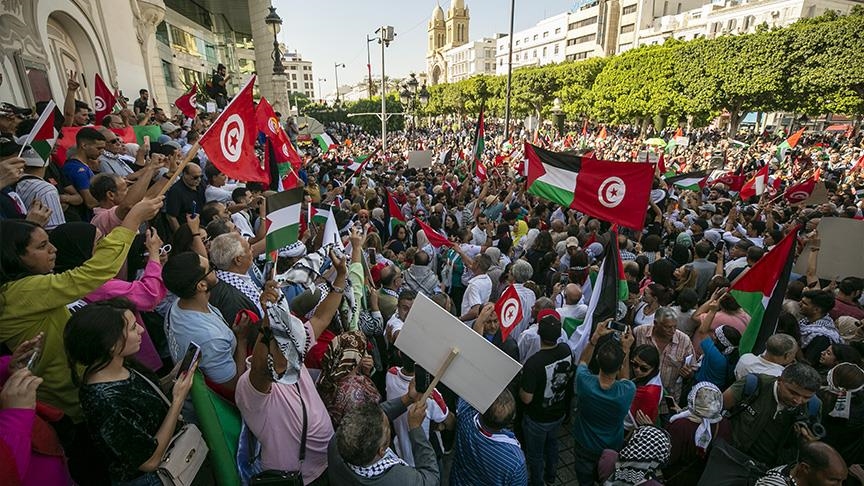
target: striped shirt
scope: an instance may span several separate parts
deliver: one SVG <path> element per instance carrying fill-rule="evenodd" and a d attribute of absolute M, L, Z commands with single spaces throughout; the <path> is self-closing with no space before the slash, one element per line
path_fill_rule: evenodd
<path fill-rule="evenodd" d="M 451 486 L 472 486 L 477 485 L 492 486 L 496 485 L 505 486 L 527 485 L 527 472 L 525 458 L 519 443 L 512 432 L 505 429 L 493 434 L 481 427 L 479 421 L 480 413 L 460 398 L 457 409 L 457 432 L 450 481 Z"/>
<path fill-rule="evenodd" d="M 45 226 L 45 230 L 50 230 L 66 222 L 58 191 L 53 185 L 40 178 L 36 177 L 27 176 L 19 181 L 16 185 L 16 191 L 28 210 L 32 207 L 33 202 L 37 200 L 41 201 L 43 205 L 51 209 L 51 214 Z"/>

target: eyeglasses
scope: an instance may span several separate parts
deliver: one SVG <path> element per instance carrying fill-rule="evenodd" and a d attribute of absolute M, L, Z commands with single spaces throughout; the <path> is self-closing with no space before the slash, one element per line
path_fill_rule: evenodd
<path fill-rule="evenodd" d="M 653 367 L 649 365 L 642 365 L 636 362 L 631 360 L 630 364 L 635 369 L 633 370 L 638 370 L 646 373 L 652 371 Z"/>
<path fill-rule="evenodd" d="M 217 269 L 213 263 L 209 261 L 209 264 L 208 271 L 203 275 L 196 281 L 196 285 L 198 284 L 197 283 L 205 279 L 206 279 L 206 277 L 212 273 L 214 273 Z"/>

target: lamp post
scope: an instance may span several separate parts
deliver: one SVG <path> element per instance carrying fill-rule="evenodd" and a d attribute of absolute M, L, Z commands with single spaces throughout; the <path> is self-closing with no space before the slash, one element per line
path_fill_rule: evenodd
<path fill-rule="evenodd" d="M 372 99 L 372 81 L 371 58 L 370 43 L 375 41 L 378 39 L 375 37 L 371 37 L 367 34 L 366 41 L 367 39 L 367 60 L 368 82 L 368 98 Z"/>
<path fill-rule="evenodd" d="M 381 87 L 381 114 L 380 116 L 382 124 L 382 152 L 386 152 L 386 125 L 388 117 L 386 110 L 386 98 L 385 75 L 385 47 L 389 47 L 389 43 L 393 41 L 396 35 L 392 26 L 382 26 L 375 32 L 379 34 L 378 41 L 381 46 L 381 68 L 382 72 Z"/>
<path fill-rule="evenodd" d="M 326 78 L 318 78 L 318 85 L 319 99 L 323 105 L 322 87 L 321 84 L 323 83 L 321 82 L 326 82 Z"/>
<path fill-rule="evenodd" d="M 338 106 L 340 100 L 339 93 L 338 72 L 338 68 L 344 68 L 347 66 L 343 63 L 335 63 L 334 65 L 334 69 L 336 89 L 336 98 L 335 102 Z"/>
<path fill-rule="evenodd" d="M 274 61 L 273 72 L 274 75 L 285 75 L 285 68 L 282 62 L 282 54 L 279 47 L 277 36 L 281 29 L 282 20 L 276 12 L 276 8 L 271 6 L 269 9 L 269 13 L 265 18 L 265 22 L 270 28 L 273 35 L 273 46 L 274 48 L 272 57 Z"/>
<path fill-rule="evenodd" d="M 410 79 L 406 81 L 400 94 L 400 100 L 405 108 L 412 113 L 412 130 L 416 130 L 416 113 L 419 107 L 428 104 L 429 100 L 429 93 L 424 83 L 418 94 L 419 81 L 416 78 L 415 73 L 410 73 Z"/>

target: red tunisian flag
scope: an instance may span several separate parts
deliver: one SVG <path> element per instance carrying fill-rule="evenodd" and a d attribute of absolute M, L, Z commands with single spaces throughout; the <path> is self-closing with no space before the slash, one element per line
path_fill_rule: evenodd
<path fill-rule="evenodd" d="M 415 220 L 424 232 L 429 242 L 433 247 L 437 248 L 443 246 L 450 246 L 452 243 L 444 236 L 437 232 L 428 225 L 419 219 L 415 219 Z"/>
<path fill-rule="evenodd" d="M 523 312 L 521 301 L 517 292 L 513 284 L 510 284 L 502 293 L 495 305 L 495 311 L 499 319 L 501 334 L 501 341 L 505 341 L 516 325 L 522 321 L 523 317 Z"/>
<path fill-rule="evenodd" d="M 269 184 L 269 174 L 262 166 L 254 149 L 257 132 L 255 121 L 255 110 L 252 97 L 252 88 L 256 77 L 253 75 L 202 137 L 200 143 L 208 158 L 218 169 L 229 177 L 246 182 L 254 181 Z"/>
<path fill-rule="evenodd" d="M 766 164 L 756 173 L 754 177 L 747 181 L 742 188 L 739 194 L 741 201 L 745 201 L 754 196 L 761 196 L 764 192 L 768 184 L 769 164 Z"/>
<path fill-rule="evenodd" d="M 257 130 L 264 133 L 272 150 L 272 158 L 271 162 L 275 162 L 278 173 L 284 189 L 288 189 L 297 185 L 299 180 L 296 172 L 302 167 L 303 162 L 278 120 L 272 107 L 263 96 L 259 101 L 256 111 L 256 118 Z M 271 154 L 270 149 L 266 153 Z"/>
<path fill-rule="evenodd" d="M 820 177 L 822 170 L 817 168 L 813 175 L 806 180 L 800 183 L 789 186 L 784 194 L 784 198 L 791 204 L 799 203 L 807 200 L 811 196 Z"/>
<path fill-rule="evenodd" d="M 594 159 L 587 159 L 583 157 L 581 167 L 576 179 L 576 186 L 571 208 L 613 223 L 636 230 L 641 230 L 644 225 L 655 169 L 652 164 L 607 161 Z"/>
<path fill-rule="evenodd" d="M 116 103 L 116 98 L 112 92 L 102 79 L 100 75 L 96 72 L 95 77 L 95 93 L 94 100 L 95 124 L 101 124 L 104 117 L 112 112 Z"/>
<path fill-rule="evenodd" d="M 192 88 L 185 94 L 175 100 L 174 104 L 187 118 L 194 118 L 197 114 L 197 84 L 194 84 Z"/>

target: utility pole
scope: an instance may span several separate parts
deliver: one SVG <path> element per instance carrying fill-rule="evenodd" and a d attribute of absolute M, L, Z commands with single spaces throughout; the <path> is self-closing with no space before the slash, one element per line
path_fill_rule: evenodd
<path fill-rule="evenodd" d="M 376 31 L 379 35 L 379 42 L 381 45 L 381 71 L 382 75 L 381 84 L 381 109 L 382 135 L 382 152 L 386 152 L 386 127 L 387 123 L 386 100 L 385 71 L 385 47 L 389 47 L 389 43 L 393 41 L 396 35 L 392 26 L 383 26 Z"/>
<path fill-rule="evenodd" d="M 504 138 L 505 140 L 509 139 L 510 121 L 510 109 L 511 93 L 512 71 L 513 45 L 514 25 L 514 18 L 515 0 L 511 0 L 510 19 L 509 45 L 508 54 L 508 66 L 506 92 L 505 113 L 505 127 Z"/>

